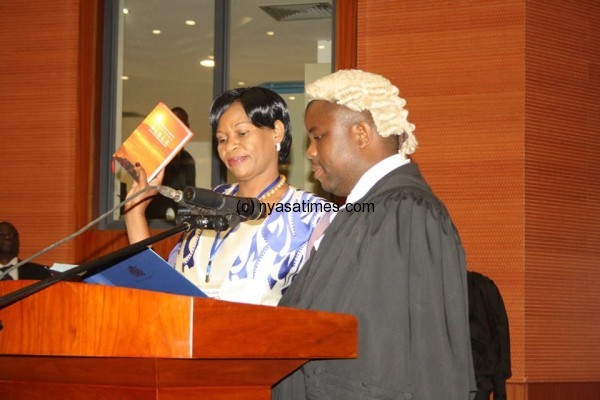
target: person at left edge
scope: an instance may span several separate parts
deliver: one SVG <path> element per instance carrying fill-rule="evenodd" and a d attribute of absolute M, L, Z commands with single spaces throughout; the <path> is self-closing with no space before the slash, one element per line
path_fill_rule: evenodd
<path fill-rule="evenodd" d="M 210 125 L 218 144 L 217 149 L 220 158 L 237 182 L 218 186 L 214 190 L 221 194 L 255 198 L 271 206 L 287 204 L 305 207 L 289 213 L 277 206 L 265 219 L 243 221 L 233 229 L 217 233 L 213 231 L 197 229 L 184 234 L 169 256 L 169 262 L 209 296 L 218 299 L 254 304 L 275 305 L 304 263 L 307 241 L 328 203 L 316 196 L 287 184 L 284 176 L 279 174 L 279 165 L 287 161 L 291 145 L 291 127 L 287 105 L 279 95 L 265 88 L 251 87 L 229 90 L 216 97 L 210 109 Z M 144 217 L 145 198 L 126 205 L 125 220 L 131 244 L 149 237 L 148 224 Z M 133 184 L 129 195 L 147 186 L 145 173 L 141 165 L 137 169 L 140 177 L 138 182 Z M 160 173 L 151 185 L 160 185 L 164 174 Z"/>
<path fill-rule="evenodd" d="M 0 222 L 0 274 L 7 268 L 11 267 L 21 261 L 19 257 L 20 245 L 19 234 L 15 226 L 9 222 Z M 2 278 L 2 280 L 21 279 L 41 280 L 51 276 L 51 272 L 46 266 L 39 264 L 30 262 L 22 265 L 18 268 L 11 271 Z"/>

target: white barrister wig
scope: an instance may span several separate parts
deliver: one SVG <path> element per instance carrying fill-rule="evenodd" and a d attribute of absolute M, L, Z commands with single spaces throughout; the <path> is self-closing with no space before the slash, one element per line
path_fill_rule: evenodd
<path fill-rule="evenodd" d="M 399 150 L 400 154 L 409 155 L 415 152 L 418 143 L 413 133 L 415 126 L 407 120 L 408 112 L 405 108 L 406 100 L 398 96 L 400 90 L 383 76 L 360 70 L 341 70 L 321 78 L 306 86 L 307 101 L 322 100 L 342 105 L 354 111 L 361 112 L 366 110 L 370 112 L 379 135 L 386 138 L 392 135 L 397 135 L 404 139 Z"/>

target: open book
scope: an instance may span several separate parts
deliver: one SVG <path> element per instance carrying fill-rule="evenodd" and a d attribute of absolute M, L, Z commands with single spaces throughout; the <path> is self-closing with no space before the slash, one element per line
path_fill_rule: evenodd
<path fill-rule="evenodd" d="M 191 296 L 200 297 L 207 297 L 205 293 L 169 264 L 164 259 L 151 249 L 146 249 L 100 272 L 85 278 L 85 282 L 102 284 L 112 286 L 124 287 Z"/>
<path fill-rule="evenodd" d="M 160 101 L 158 104 L 134 131 L 113 154 L 113 158 L 120 163 L 123 168 L 129 172 L 136 181 L 138 177 L 134 168 L 136 163 L 140 163 L 146 172 L 148 181 L 152 180 L 183 148 L 192 137 L 194 133 L 164 104 Z"/>

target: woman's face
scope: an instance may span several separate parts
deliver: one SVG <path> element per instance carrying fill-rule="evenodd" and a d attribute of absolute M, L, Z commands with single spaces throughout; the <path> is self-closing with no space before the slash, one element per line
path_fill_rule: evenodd
<path fill-rule="evenodd" d="M 257 177 L 264 176 L 272 179 L 273 173 L 278 174 L 278 154 L 276 150 L 276 143 L 280 143 L 283 137 L 282 130 L 283 124 L 276 120 L 275 129 L 265 128 L 259 128 L 253 125 L 240 102 L 234 102 L 223 114 L 218 123 L 216 135 L 219 156 L 226 166 L 239 181 L 247 181 Z"/>

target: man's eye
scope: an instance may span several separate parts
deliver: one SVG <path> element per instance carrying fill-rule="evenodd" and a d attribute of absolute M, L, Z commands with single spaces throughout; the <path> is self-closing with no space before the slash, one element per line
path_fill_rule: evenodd
<path fill-rule="evenodd" d="M 238 136 L 245 136 L 248 132 L 249 131 L 245 131 L 241 132 L 238 132 Z"/>
<path fill-rule="evenodd" d="M 220 143 L 225 143 L 226 141 L 226 139 L 224 138 L 217 138 L 217 143 L 222 144 Z"/>

